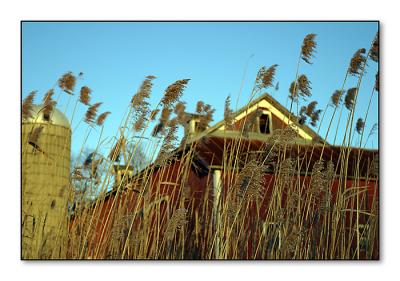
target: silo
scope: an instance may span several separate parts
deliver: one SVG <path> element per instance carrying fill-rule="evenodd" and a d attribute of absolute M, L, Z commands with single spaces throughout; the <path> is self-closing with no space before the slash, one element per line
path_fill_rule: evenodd
<path fill-rule="evenodd" d="M 50 116 L 43 114 L 42 106 L 33 105 L 31 117 L 22 121 L 22 248 L 22 259 L 58 259 L 66 257 L 66 249 L 68 210 L 68 201 L 70 181 L 70 166 L 71 132 L 69 121 L 60 111 L 54 108 Z"/>

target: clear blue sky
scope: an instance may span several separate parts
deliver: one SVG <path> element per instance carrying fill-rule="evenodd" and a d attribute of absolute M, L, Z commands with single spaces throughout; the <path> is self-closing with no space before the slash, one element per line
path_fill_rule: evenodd
<path fill-rule="evenodd" d="M 186 78 L 191 79 L 183 97 L 187 103 L 189 111 L 194 111 L 196 101 L 201 100 L 214 106 L 217 110 L 214 117 L 215 123 L 223 118 L 224 102 L 227 96 L 231 95 L 234 106 L 243 80 L 244 85 L 239 100 L 239 107 L 245 105 L 253 86 L 254 79 L 260 67 L 278 64 L 275 81 L 279 83 L 279 91 L 267 90 L 281 103 L 285 106 L 290 83 L 294 80 L 299 52 L 304 36 L 310 33 L 316 33 L 317 51 L 311 65 L 301 63 L 300 72 L 306 74 L 312 83 L 312 96 L 310 100 L 318 100 L 318 108 L 324 108 L 334 90 L 340 89 L 350 60 L 356 50 L 360 48 L 368 49 L 378 29 L 378 23 L 347 23 L 337 22 L 325 23 L 315 22 L 307 23 L 285 22 L 203 22 L 199 23 L 171 22 L 153 23 L 149 22 L 113 23 L 39 23 L 25 22 L 22 27 L 22 95 L 23 99 L 31 90 L 39 90 L 37 102 L 55 83 L 62 74 L 68 71 L 84 73 L 84 79 L 79 81 L 75 91 L 79 92 L 81 86 L 86 85 L 93 89 L 92 102 L 104 102 L 99 111 L 112 111 L 106 122 L 104 136 L 109 137 L 115 135 L 124 111 L 131 98 L 147 75 L 155 75 L 152 100 L 154 106 L 162 96 L 165 88 L 176 80 Z M 361 86 L 355 118 L 364 117 L 370 94 L 375 81 L 375 75 L 378 68 L 376 63 L 370 62 Z M 374 123 L 378 123 L 378 96 L 375 94 L 366 125 L 366 136 Z M 73 151 L 76 152 L 82 145 L 85 126 L 81 125 L 73 137 Z M 86 108 L 79 104 L 73 128 L 84 114 Z M 378 133 L 368 141 L 367 147 L 378 148 Z M 93 132 L 89 140 L 88 147 L 95 147 L 98 139 L 98 133 Z M 357 80 L 349 78 L 344 89 L 355 87 Z M 61 98 L 58 107 L 63 111 L 66 107 L 68 98 Z M 71 102 L 67 110 L 67 114 L 70 118 L 73 107 Z M 325 136 L 327 121 L 319 133 Z M 243 79 L 246 63 L 248 71 Z M 333 141 L 333 133 L 330 133 L 329 141 Z M 330 116 L 332 108 L 326 113 Z M 340 143 L 343 138 L 339 135 Z"/>

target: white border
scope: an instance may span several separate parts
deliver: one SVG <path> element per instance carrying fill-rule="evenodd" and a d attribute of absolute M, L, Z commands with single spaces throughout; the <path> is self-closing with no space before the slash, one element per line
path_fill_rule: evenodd
<path fill-rule="evenodd" d="M 2 156 L 1 167 L 3 199 L 1 204 L 1 264 L 3 279 L 24 280 L 111 280 L 119 279 L 148 280 L 154 279 L 195 280 L 213 280 L 222 278 L 226 280 L 317 280 L 392 280 L 398 276 L 399 238 L 399 184 L 394 177 L 399 173 L 398 116 L 400 101 L 398 81 L 399 55 L 400 48 L 398 35 L 399 19 L 396 1 L 347 1 L 342 0 L 328 1 L 251 1 L 214 1 L 206 0 L 193 2 L 172 0 L 166 1 L 78 1 L 74 0 L 60 1 L 3 1 L 0 11 L 0 26 L 1 42 L 0 47 L 1 95 L 3 99 L 1 144 Z M 192 19 L 211 20 L 299 20 L 360 19 L 381 21 L 381 67 L 382 78 L 380 127 L 381 131 L 381 210 L 381 261 L 377 262 L 207 262 L 163 262 L 159 263 L 133 262 L 83 262 L 73 263 L 69 262 L 29 263 L 20 261 L 19 227 L 20 199 L 19 133 L 20 79 L 20 22 L 22 20 L 98 19 L 103 20 L 152 20 L 156 19 L 183 20 Z"/>

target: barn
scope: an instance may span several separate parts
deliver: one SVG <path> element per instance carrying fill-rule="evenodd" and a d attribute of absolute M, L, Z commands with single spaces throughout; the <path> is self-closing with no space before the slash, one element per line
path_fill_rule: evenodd
<path fill-rule="evenodd" d="M 299 123 L 297 118 L 267 93 L 232 114 L 232 122 L 228 124 L 225 119 L 208 128 L 199 127 L 199 115 L 191 114 L 186 123 L 184 142 L 163 163 L 155 162 L 134 176 L 130 167 L 119 165 L 114 166 L 115 180 L 114 188 L 92 208 L 91 223 L 93 231 L 88 240 L 87 256 L 99 259 L 119 258 L 144 259 L 379 259 L 379 215 L 378 150 L 365 149 L 330 145 L 310 127 Z M 76 222 L 72 227 L 79 227 L 80 222 Z"/>

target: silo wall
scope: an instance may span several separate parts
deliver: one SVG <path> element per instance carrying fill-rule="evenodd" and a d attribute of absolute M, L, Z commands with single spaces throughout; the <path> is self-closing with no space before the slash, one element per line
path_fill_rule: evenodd
<path fill-rule="evenodd" d="M 70 187 L 70 164 L 71 132 L 70 128 L 49 123 L 23 123 L 22 128 L 22 247 L 22 259 L 61 259 L 66 257 L 67 235 L 68 198 Z M 39 149 L 28 143 L 29 137 L 33 130 L 39 126 L 43 126 L 38 142 Z"/>

